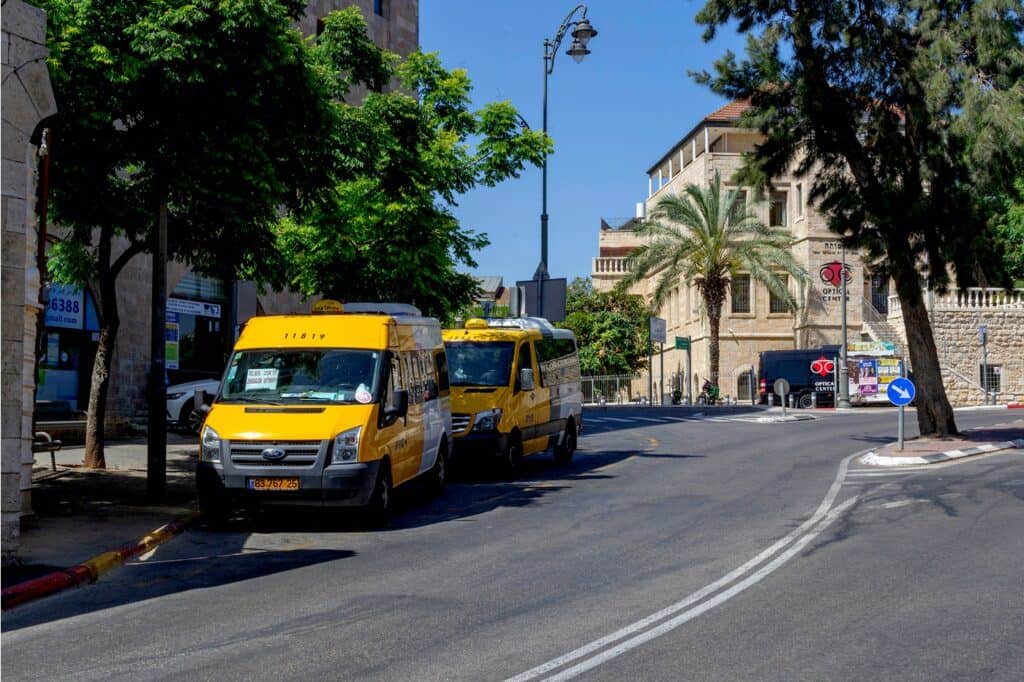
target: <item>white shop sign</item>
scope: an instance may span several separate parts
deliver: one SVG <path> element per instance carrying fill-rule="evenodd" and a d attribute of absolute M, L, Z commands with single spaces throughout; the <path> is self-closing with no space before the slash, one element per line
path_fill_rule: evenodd
<path fill-rule="evenodd" d="M 167 299 L 166 311 L 174 313 L 215 318 L 221 318 L 221 306 L 218 304 L 175 298 L 172 297 Z"/>

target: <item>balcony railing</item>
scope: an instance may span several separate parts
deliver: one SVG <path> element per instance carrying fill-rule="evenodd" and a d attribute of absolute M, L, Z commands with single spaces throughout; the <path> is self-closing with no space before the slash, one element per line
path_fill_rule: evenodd
<path fill-rule="evenodd" d="M 597 275 L 613 274 L 616 275 L 623 275 L 629 272 L 628 263 L 629 259 L 625 257 L 593 257 L 592 274 Z"/>
<path fill-rule="evenodd" d="M 930 310 L 948 311 L 971 310 L 987 310 L 1024 309 L 1024 288 L 1019 288 L 1008 291 L 1000 288 L 976 288 L 952 289 L 943 294 L 935 292 L 924 292 L 926 307 Z M 898 296 L 888 296 L 889 307 L 888 318 L 902 317 L 901 303 Z"/>

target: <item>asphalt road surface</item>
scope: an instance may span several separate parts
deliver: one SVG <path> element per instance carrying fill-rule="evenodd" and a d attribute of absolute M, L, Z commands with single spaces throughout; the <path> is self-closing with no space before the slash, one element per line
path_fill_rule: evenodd
<path fill-rule="evenodd" d="M 480 470 L 467 473 L 436 500 L 411 489 L 389 528 L 368 532 L 347 516 L 271 512 L 218 531 L 198 527 L 95 584 L 15 609 L 3 616 L 3 674 L 6 679 L 152 679 L 621 680 L 1021 679 L 1024 666 L 1024 451 L 1010 451 L 953 463 L 897 471 L 862 468 L 849 456 L 895 436 L 895 413 L 888 409 L 848 415 L 820 412 L 815 420 L 783 424 L 706 420 L 685 409 L 587 410 L 587 430 L 573 464 L 558 468 L 549 456 L 531 458 L 521 479 L 505 482 Z M 959 412 L 960 428 L 1007 422 L 1013 412 Z"/>

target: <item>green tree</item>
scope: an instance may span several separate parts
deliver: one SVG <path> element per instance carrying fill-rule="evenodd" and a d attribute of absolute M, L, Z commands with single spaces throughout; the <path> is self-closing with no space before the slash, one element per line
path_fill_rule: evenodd
<path fill-rule="evenodd" d="M 975 209 L 974 186 L 1003 181 L 1024 139 L 1024 52 L 1021 48 L 1024 20 L 1020 0 L 864 0 L 852 4 L 843 0 L 708 0 L 697 16 L 709 41 L 720 26 L 735 26 L 748 36 L 745 60 L 728 53 L 715 64 L 714 75 L 697 73 L 697 79 L 729 98 L 749 98 L 752 105 L 743 122 L 767 135 L 746 160 L 745 182 L 762 184 L 794 167 L 797 175 L 812 177 L 809 198 L 828 215 L 830 228 L 842 236 L 847 247 L 861 250 L 892 277 L 901 302 L 911 362 L 918 385 L 917 416 L 922 435 L 945 435 L 957 432 L 954 416 L 944 388 L 920 279 L 937 290 L 949 285 L 952 269 L 960 285 L 968 285 L 992 240 L 985 238 L 985 216 Z"/>
<path fill-rule="evenodd" d="M 1014 280 L 1017 286 L 1024 286 L 1024 177 L 1019 177 L 1007 193 L 996 196 L 993 203 L 990 223 L 997 246 L 996 253 L 1000 253 L 1008 275 Z"/>
<path fill-rule="evenodd" d="M 567 287 L 566 318 L 559 326 L 572 330 L 576 336 L 582 374 L 587 376 L 632 374 L 647 364 L 648 314 L 641 297 L 618 291 L 596 293 L 589 279 L 577 278 Z"/>
<path fill-rule="evenodd" d="M 293 24 L 306 5 L 298 0 L 268 0 L 257 3 L 240 0 L 130 0 L 114 3 L 85 0 L 51 0 L 41 3 L 48 14 L 49 69 L 58 103 L 53 157 L 52 216 L 67 234 L 50 254 L 54 279 L 89 286 L 96 296 L 100 318 L 99 342 L 92 374 L 86 434 L 86 466 L 103 467 L 104 422 L 112 356 L 120 322 L 116 296 L 119 274 L 133 257 L 149 250 L 160 204 L 168 205 L 169 253 L 205 272 L 229 278 L 238 273 L 266 281 L 274 281 L 275 237 L 273 230 L 282 209 L 297 209 L 314 200 L 343 159 L 335 142 L 341 129 L 329 97 L 333 77 L 317 60 Z"/>
<path fill-rule="evenodd" d="M 708 188 L 689 183 L 680 195 L 668 195 L 659 200 L 648 221 L 636 233 L 648 241 L 630 255 L 630 273 L 621 284 L 627 287 L 653 275 L 658 280 L 650 304 L 651 310 L 658 311 L 667 300 L 673 288 L 683 282 L 698 289 L 709 325 L 710 380 L 717 385 L 720 369 L 720 349 L 719 336 L 722 307 L 732 278 L 738 273 L 747 273 L 755 281 L 761 282 L 777 297 L 785 301 L 794 309 L 797 305 L 782 274 L 787 274 L 800 283 L 807 281 L 807 273 L 795 260 L 792 254 L 793 238 L 787 230 L 766 227 L 745 205 L 742 193 L 735 191 L 722 192 L 720 173 L 716 172 Z"/>
<path fill-rule="evenodd" d="M 333 71 L 347 76 L 337 80 L 334 93 L 347 134 L 363 146 L 359 162 L 350 177 L 342 177 L 331 192 L 314 209 L 285 219 L 280 226 L 278 245 L 288 263 L 289 285 L 306 296 L 325 295 L 343 300 L 377 299 L 414 303 L 427 313 L 445 318 L 471 302 L 477 287 L 475 279 L 458 268 L 476 266 L 471 254 L 489 243 L 486 236 L 463 228 L 451 212 L 458 195 L 480 185 L 491 186 L 518 175 L 527 164 L 539 165 L 552 146 L 545 134 L 524 127 L 515 108 L 508 102 L 491 103 L 474 112 L 470 107 L 471 84 L 465 69 L 445 70 L 436 54 L 415 53 L 402 60 L 365 40 L 366 26 L 357 7 L 329 14 L 317 47 Z M 355 63 L 372 63 L 373 80 L 353 77 L 353 55 L 361 55 Z M 362 83 L 369 91 L 361 104 L 346 103 L 352 85 Z M 400 88 L 384 89 L 394 79 Z"/>

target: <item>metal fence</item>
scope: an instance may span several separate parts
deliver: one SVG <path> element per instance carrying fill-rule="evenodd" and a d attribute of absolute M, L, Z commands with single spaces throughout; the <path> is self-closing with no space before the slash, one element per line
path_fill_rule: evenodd
<path fill-rule="evenodd" d="M 641 395 L 632 391 L 631 385 L 641 377 L 638 373 L 633 375 L 613 375 L 585 376 L 581 377 L 581 386 L 584 403 L 597 403 L 603 398 L 608 404 L 616 404 L 629 403 Z"/>

